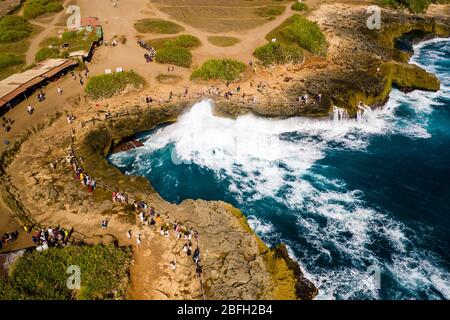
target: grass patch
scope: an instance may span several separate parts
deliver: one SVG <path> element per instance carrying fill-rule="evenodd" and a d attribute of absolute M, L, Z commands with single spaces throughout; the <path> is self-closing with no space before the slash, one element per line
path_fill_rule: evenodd
<path fill-rule="evenodd" d="M 284 12 L 285 8 L 284 6 L 269 6 L 265 7 L 262 7 L 255 9 L 255 12 L 257 16 L 263 17 L 267 17 L 271 19 L 273 19 L 277 16 L 282 14 Z"/>
<path fill-rule="evenodd" d="M 116 247 L 112 245 L 77 246 L 73 245 L 60 249 L 52 248 L 40 253 L 36 251 L 32 253 L 27 253 L 16 261 L 12 267 L 8 278 L 0 278 L 0 299 L 5 300 L 61 300 L 78 299 L 82 300 L 123 298 L 125 294 L 125 287 L 127 280 L 127 272 L 130 261 L 130 250 Z M 80 290 L 68 290 L 66 283 L 69 276 L 66 272 L 67 268 L 72 265 L 79 265 L 81 272 Z"/>
<path fill-rule="evenodd" d="M 24 18 L 16 15 L 7 15 L 0 20 L 0 43 L 9 43 L 16 42 L 20 40 L 24 39 L 30 36 L 32 32 L 32 28 L 31 24 L 27 22 Z"/>
<path fill-rule="evenodd" d="M 182 79 L 181 77 L 176 75 L 158 74 L 159 75 L 154 78 L 159 82 L 165 84 L 174 84 L 178 82 Z"/>
<path fill-rule="evenodd" d="M 242 62 L 230 59 L 212 59 L 207 61 L 199 68 L 194 71 L 191 76 L 191 79 L 211 80 L 220 79 L 232 81 L 237 79 L 246 69 L 246 65 Z"/>
<path fill-rule="evenodd" d="M 165 47 L 173 47 L 175 46 L 187 48 L 195 48 L 201 45 L 200 41 L 197 37 L 190 35 L 181 35 L 174 37 L 166 37 L 154 39 L 147 40 L 146 43 L 152 47 L 157 50 L 161 49 Z"/>
<path fill-rule="evenodd" d="M 165 42 L 164 46 L 167 47 L 177 47 L 190 48 L 194 48 L 200 46 L 201 44 L 200 40 L 196 37 L 191 35 L 181 35 L 173 39 L 171 39 Z"/>
<path fill-rule="evenodd" d="M 272 31 L 265 38 L 270 41 L 273 37 L 282 43 L 287 44 L 295 44 L 316 55 L 326 55 L 327 47 L 326 38 L 316 23 L 310 21 L 304 17 L 299 15 L 293 15 Z"/>
<path fill-rule="evenodd" d="M 31 19 L 39 16 L 46 13 L 51 13 L 58 12 L 63 10 L 63 6 L 59 0 L 28 0 L 24 3 L 23 10 L 23 16 L 27 19 Z"/>
<path fill-rule="evenodd" d="M 291 5 L 291 9 L 295 11 L 306 11 L 308 10 L 308 6 L 304 3 L 300 2 L 295 2 L 295 3 Z"/>
<path fill-rule="evenodd" d="M 181 32 L 185 30 L 182 26 L 172 22 L 160 19 L 153 19 L 147 18 L 149 19 L 144 19 L 140 20 L 134 24 L 135 29 L 141 33 L 148 33 L 169 34 L 175 34 Z"/>
<path fill-rule="evenodd" d="M 23 58 L 11 53 L 0 53 L 0 70 L 7 68 L 11 66 L 19 65 L 25 62 Z"/>
<path fill-rule="evenodd" d="M 38 62 L 48 59 L 53 58 L 60 58 L 63 56 L 61 52 L 56 48 L 42 48 L 36 53 L 35 57 L 35 61 Z"/>
<path fill-rule="evenodd" d="M 292 63 L 298 63 L 303 60 L 303 56 L 302 49 L 295 45 L 282 44 L 278 42 L 273 43 L 269 43 L 257 48 L 254 53 L 254 56 L 260 60 L 264 66 L 283 64 Z"/>
<path fill-rule="evenodd" d="M 15 73 L 24 71 L 23 68 L 25 64 L 25 56 L 27 51 L 29 47 L 29 39 L 40 32 L 41 32 L 42 28 L 37 26 L 32 26 L 32 31 L 30 36 L 17 41 L 4 43 L 0 42 L 0 53 L 7 54 L 13 54 L 21 58 L 23 63 L 15 65 L 10 66 L 5 68 L 0 68 L 0 80 L 4 79 Z M 0 37 L 3 36 L 3 33 L 0 33 Z"/>
<path fill-rule="evenodd" d="M 192 60 L 192 56 L 191 52 L 187 49 L 182 47 L 172 46 L 168 46 L 170 47 L 165 47 L 157 51 L 155 59 L 158 63 L 171 64 L 183 67 L 190 67 Z"/>
<path fill-rule="evenodd" d="M 410 11 L 414 13 L 423 13 L 426 11 L 430 4 L 435 3 L 450 3 L 450 1 L 448 0 L 378 0 L 378 3 L 382 6 L 393 7 L 391 8 L 398 9 L 402 9 L 406 8 Z"/>
<path fill-rule="evenodd" d="M 0 80 L 6 78 L 12 74 L 16 73 L 16 72 L 20 71 L 22 65 L 24 64 L 25 60 L 23 56 L 19 56 L 15 54 L 11 53 L 4 53 L 0 52 Z"/>
<path fill-rule="evenodd" d="M 51 37 L 44 40 L 40 45 L 47 48 L 53 48 L 59 50 L 62 56 L 64 52 L 72 52 L 80 50 L 89 51 L 92 45 L 92 43 L 98 41 L 99 37 L 95 31 L 90 32 L 86 30 L 83 30 L 78 32 L 68 31 L 70 32 L 65 32 L 59 37 Z"/>
<path fill-rule="evenodd" d="M 131 86 L 136 89 L 140 88 L 144 84 L 144 80 L 136 73 L 131 71 L 132 72 L 125 72 L 109 74 L 94 76 L 90 78 L 86 86 L 85 91 L 88 96 L 94 99 L 109 98 L 115 95 L 119 94 L 124 91 L 127 86 Z"/>
<path fill-rule="evenodd" d="M 212 44 L 216 46 L 223 47 L 229 47 L 234 45 L 240 42 L 239 38 L 220 36 L 210 36 L 209 38 L 208 36 L 208 41 Z"/>

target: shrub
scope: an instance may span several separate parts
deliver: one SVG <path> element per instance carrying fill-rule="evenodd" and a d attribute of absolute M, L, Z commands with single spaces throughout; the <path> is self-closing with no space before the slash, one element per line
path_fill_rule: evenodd
<path fill-rule="evenodd" d="M 281 32 L 282 37 L 289 41 L 297 44 L 301 47 L 315 54 L 322 55 L 326 53 L 327 48 L 326 39 L 324 35 L 321 31 L 316 23 L 312 22 L 305 18 L 296 14 L 293 18 L 292 23 L 283 28 Z"/>
<path fill-rule="evenodd" d="M 8 43 L 18 41 L 22 39 L 27 38 L 31 34 L 32 30 L 32 26 L 26 20 L 19 16 L 13 15 L 7 15 L 0 20 L 0 43 Z"/>
<path fill-rule="evenodd" d="M 297 11 L 304 11 L 308 10 L 308 6 L 304 3 L 300 2 L 294 2 L 296 3 L 292 4 L 291 9 Z"/>
<path fill-rule="evenodd" d="M 303 59 L 302 49 L 295 45 L 287 45 L 276 42 L 274 43 L 269 43 L 260 47 L 255 50 L 254 55 L 257 58 L 266 66 L 271 65 L 291 63 L 300 63 Z"/>
<path fill-rule="evenodd" d="M 191 35 L 181 35 L 173 39 L 167 40 L 164 44 L 165 47 L 172 47 L 176 46 L 186 48 L 194 48 L 200 46 L 201 44 L 200 40 L 196 37 Z"/>
<path fill-rule="evenodd" d="M 153 19 L 147 18 L 149 19 L 144 19 L 140 20 L 134 24 L 136 30 L 141 33 L 149 33 L 170 34 L 175 34 L 184 31 L 183 27 L 175 23 L 168 21 L 160 19 Z"/>
<path fill-rule="evenodd" d="M 108 299 L 124 297 L 124 280 L 127 276 L 127 271 L 130 260 L 130 249 L 117 248 L 112 245 L 77 246 L 73 245 L 61 249 L 51 248 L 42 252 L 27 253 L 16 261 L 11 268 L 9 278 L 0 278 L 0 300 L 53 300 L 86 299 Z M 76 265 L 80 267 L 82 274 L 81 289 L 74 291 L 68 289 L 66 284 L 69 274 L 65 273 L 70 265 Z"/>
<path fill-rule="evenodd" d="M 61 54 L 59 50 L 55 48 L 41 48 L 36 54 L 35 59 L 37 62 L 52 58 L 60 58 L 61 56 Z"/>
<path fill-rule="evenodd" d="M 239 61 L 228 59 L 213 59 L 206 61 L 199 69 L 195 69 L 191 76 L 191 79 L 198 79 L 205 80 L 218 79 L 229 80 L 231 81 L 236 79 L 244 72 L 246 68 L 245 64 Z"/>
<path fill-rule="evenodd" d="M 0 53 L 0 70 L 11 66 L 18 65 L 24 63 L 24 59 L 14 54 L 8 53 Z"/>
<path fill-rule="evenodd" d="M 124 72 L 109 74 L 94 76 L 90 78 L 86 86 L 85 90 L 86 94 L 92 98 L 97 99 L 104 98 L 108 98 L 118 94 L 125 90 L 126 86 L 131 86 L 136 89 L 140 87 L 144 84 L 144 80 L 137 74 L 131 71 L 132 72 Z"/>
<path fill-rule="evenodd" d="M 192 56 L 191 52 L 187 49 L 182 47 L 173 46 L 169 46 L 161 49 L 157 51 L 155 59 L 158 63 L 171 64 L 183 67 L 190 67 L 192 60 Z"/>
<path fill-rule="evenodd" d="M 255 12 L 258 15 L 262 17 L 266 17 L 273 18 L 276 16 L 280 15 L 284 12 L 285 8 L 284 6 L 268 6 L 266 7 L 261 7 L 256 9 Z"/>
<path fill-rule="evenodd" d="M 34 18 L 46 13 L 58 12 L 63 10 L 63 5 L 57 0 L 27 0 L 24 5 L 23 10 L 23 14 L 26 19 Z"/>

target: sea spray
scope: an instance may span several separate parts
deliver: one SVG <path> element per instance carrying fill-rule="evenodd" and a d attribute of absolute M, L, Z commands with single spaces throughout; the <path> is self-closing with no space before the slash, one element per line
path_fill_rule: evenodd
<path fill-rule="evenodd" d="M 439 213 L 450 212 L 445 203 L 446 189 L 441 183 L 448 166 L 445 148 L 436 149 L 435 135 L 446 136 L 431 125 L 439 121 L 445 121 L 439 128 L 447 128 L 445 117 L 449 116 L 445 109 L 439 109 L 443 116 L 434 116 L 435 110 L 448 104 L 448 71 L 440 78 L 443 84 L 439 93 L 415 91 L 407 94 L 394 89 L 386 106 L 373 110 L 363 104 L 354 118 L 349 119 L 344 110 L 334 109 L 329 120 L 317 120 L 301 117 L 286 119 L 265 119 L 249 114 L 232 120 L 213 116 L 211 101 L 203 101 L 195 105 L 174 124 L 159 128 L 141 137 L 145 147 L 111 156 L 111 161 L 127 173 L 144 175 L 150 179 L 157 190 L 169 201 L 178 202 L 188 198 L 227 201 L 240 208 L 249 218 L 249 222 L 269 245 L 285 241 L 306 272 L 320 289 L 320 298 L 351 299 L 435 299 L 450 298 L 449 260 L 444 253 L 449 251 L 445 238 L 448 233 L 448 222 Z M 381 270 L 381 288 L 373 276 L 368 270 Z M 430 63 L 428 68 L 435 70 L 440 77 L 443 69 Z M 174 152 L 183 161 L 174 164 L 170 157 Z M 430 216 L 440 224 L 434 228 L 428 220 Z M 418 53 L 417 62 L 424 58 Z"/>

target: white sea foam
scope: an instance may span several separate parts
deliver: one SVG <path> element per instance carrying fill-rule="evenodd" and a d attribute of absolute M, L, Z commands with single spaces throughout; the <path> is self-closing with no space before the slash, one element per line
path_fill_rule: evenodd
<path fill-rule="evenodd" d="M 269 222 L 263 221 L 254 216 L 249 216 L 248 218 L 248 222 L 251 228 L 257 233 L 264 236 L 272 233 L 275 232 L 274 226 Z"/>
<path fill-rule="evenodd" d="M 439 93 L 417 91 L 407 94 L 394 89 L 385 107 L 373 111 L 366 107 L 356 119 L 348 119 L 342 110 L 336 109 L 330 120 L 317 120 L 299 117 L 286 119 L 265 119 L 249 114 L 235 120 L 213 116 L 211 101 L 202 101 L 196 104 L 175 123 L 157 130 L 145 141 L 144 146 L 136 151 L 136 171 L 148 171 L 148 158 L 153 152 L 170 144 L 174 145 L 174 158 L 187 163 L 194 163 L 215 172 L 217 177 L 231 182 L 229 190 L 238 201 L 252 201 L 266 197 L 274 198 L 288 207 L 296 215 L 298 228 L 306 233 L 299 235 L 315 253 L 300 257 L 303 269 L 320 288 L 320 298 L 348 298 L 363 297 L 376 299 L 378 295 L 375 279 L 365 270 L 368 265 L 386 269 L 395 280 L 410 291 L 418 291 L 422 288 L 432 288 L 445 297 L 449 298 L 450 284 L 449 275 L 439 267 L 438 259 L 429 253 L 408 247 L 410 240 L 407 235 L 413 233 L 407 227 L 374 208 L 370 208 L 361 199 L 362 191 L 348 189 L 344 181 L 329 178 L 315 173 L 310 169 L 331 149 L 364 150 L 374 136 L 398 134 L 418 139 L 431 137 L 427 130 L 427 117 L 437 104 L 436 96 L 449 93 L 445 84 Z M 255 231 L 266 239 L 278 235 L 276 225 L 251 215 L 248 221 Z M 369 247 L 380 238 L 387 242 L 392 249 L 391 263 L 386 263 Z M 333 263 L 333 259 L 347 260 L 353 267 L 318 268 L 319 263 Z M 415 106 L 406 110 L 414 115 L 397 117 L 404 105 Z M 278 239 L 287 243 L 290 249 L 298 245 L 293 239 Z M 113 162 L 120 165 L 122 154 L 117 154 L 112 157 Z M 251 199 L 245 194 L 252 194 Z"/>

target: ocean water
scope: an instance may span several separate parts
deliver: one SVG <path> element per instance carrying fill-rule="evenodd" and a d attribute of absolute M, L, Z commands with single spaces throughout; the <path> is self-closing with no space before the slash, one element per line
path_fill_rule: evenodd
<path fill-rule="evenodd" d="M 299 117 L 287 119 L 265 119 L 252 115 L 242 116 L 235 120 L 216 117 L 212 114 L 213 102 L 200 101 L 181 117 L 178 122 L 140 135 L 145 147 L 109 156 L 109 160 L 127 174 L 146 176 L 165 199 L 177 204 L 187 198 L 226 201 L 241 209 L 258 235 L 269 244 L 286 243 L 291 255 L 320 290 L 319 299 L 450 299 L 450 39 L 434 39 L 415 46 L 415 53 L 411 60 L 437 75 L 442 83 L 440 92 L 415 91 L 407 94 L 393 89 L 388 103 L 382 108 L 361 110 L 357 119 L 347 119 L 342 110 L 336 109 L 330 119 L 316 120 Z"/>

